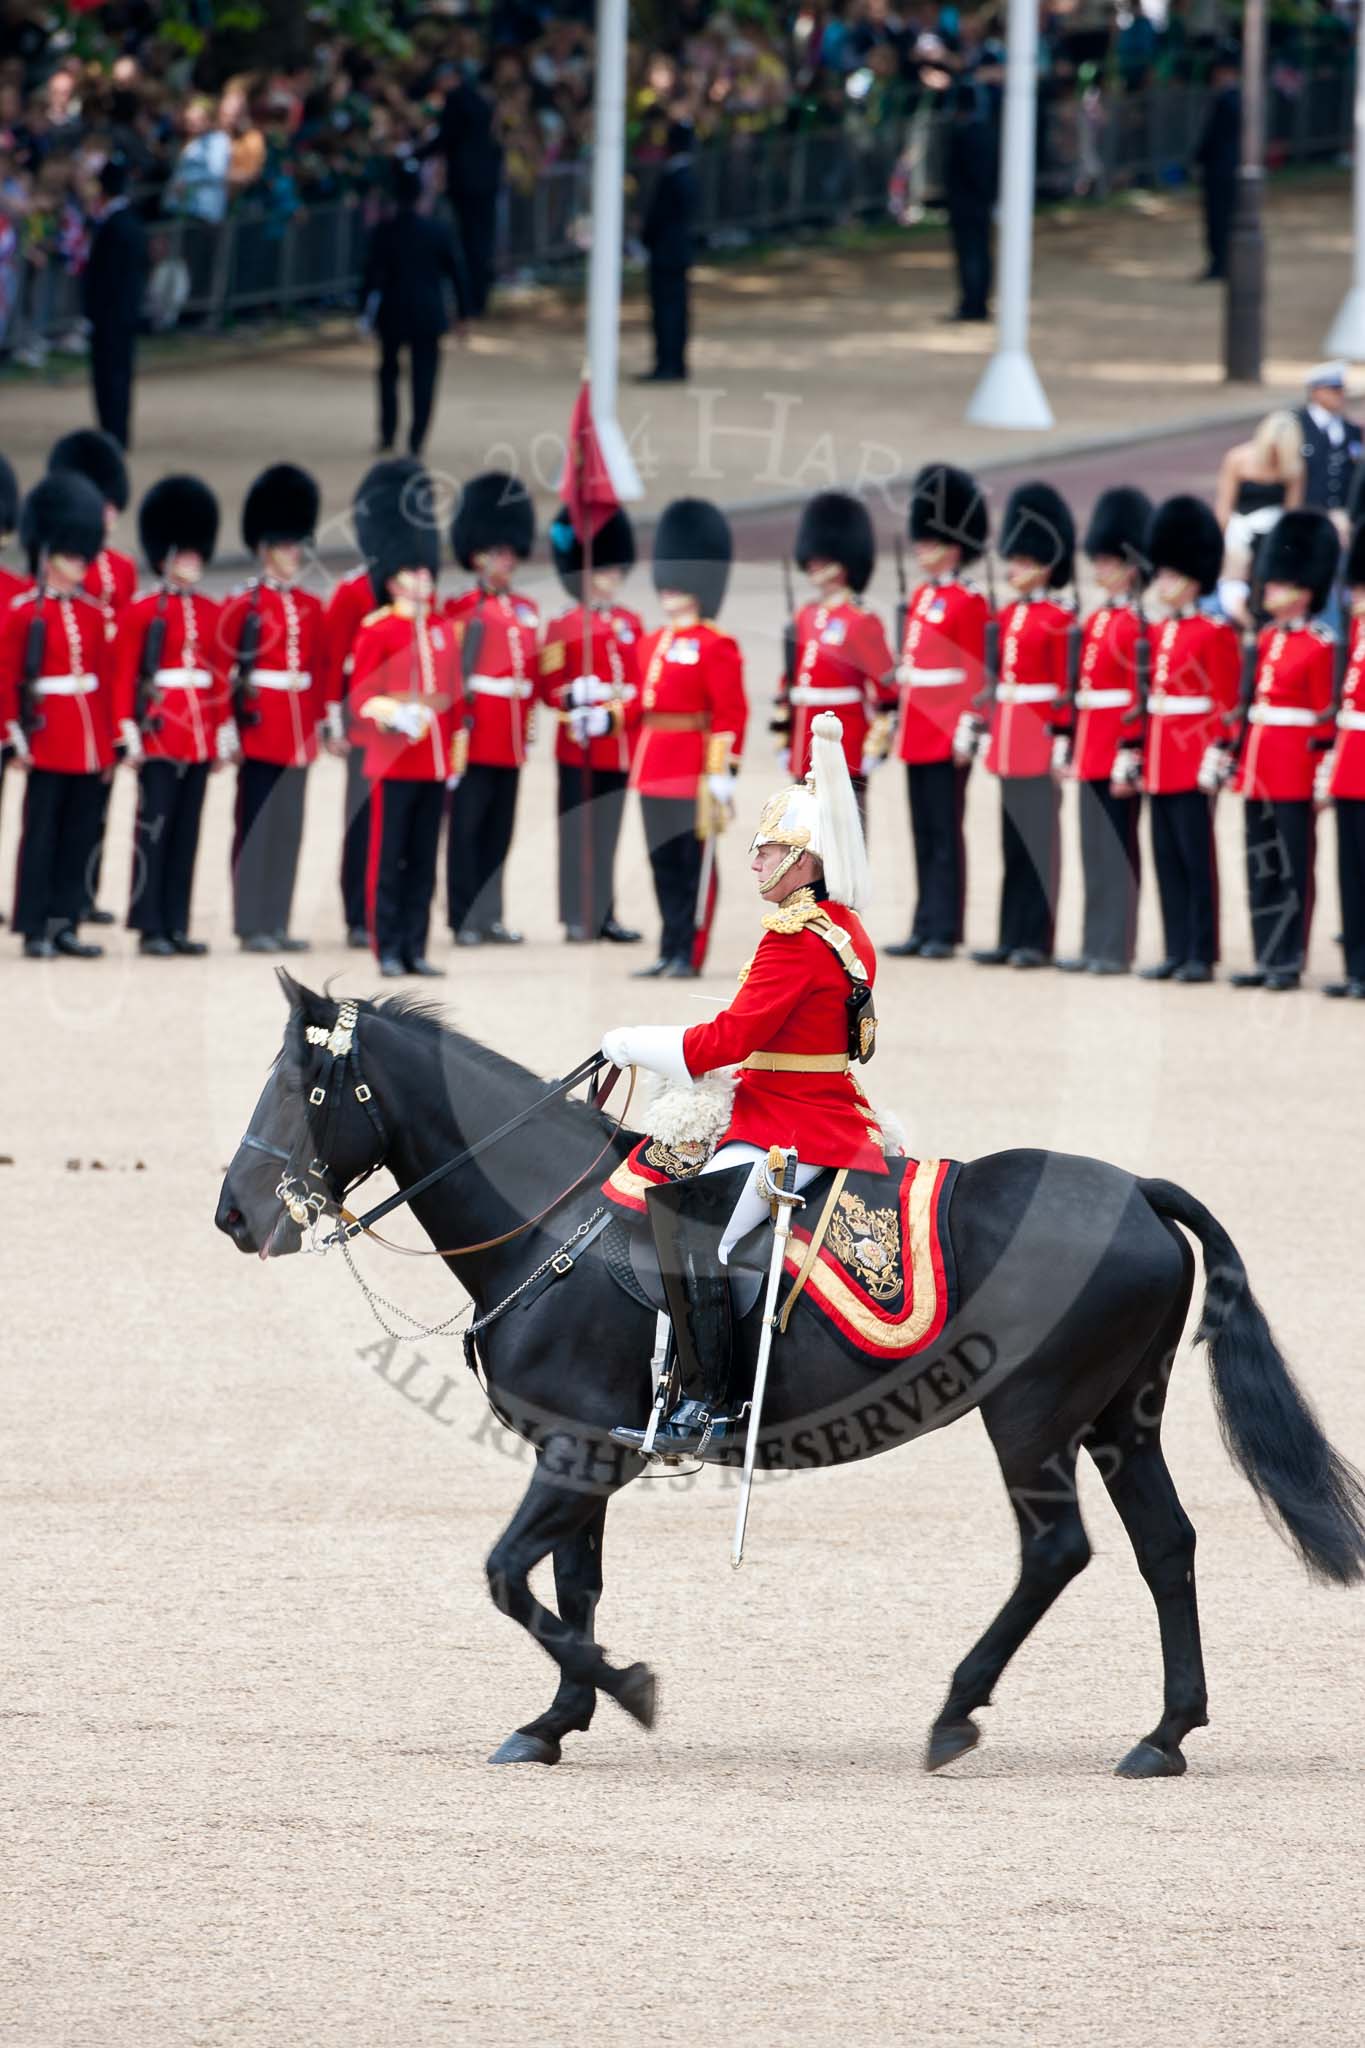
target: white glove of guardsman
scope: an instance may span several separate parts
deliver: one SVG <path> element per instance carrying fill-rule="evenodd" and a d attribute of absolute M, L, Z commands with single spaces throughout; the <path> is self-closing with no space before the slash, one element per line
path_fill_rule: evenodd
<path fill-rule="evenodd" d="M 1136 746 L 1120 746 L 1116 753 L 1110 780 L 1110 792 L 1115 797 L 1136 794 L 1140 785 L 1143 761 L 1142 750 Z"/>
<path fill-rule="evenodd" d="M 656 1072 L 671 1080 L 687 1082 L 691 1079 L 683 1054 L 684 1027 L 666 1025 L 616 1026 L 605 1032 L 601 1042 L 602 1056 L 617 1067 L 637 1066 Z"/>
<path fill-rule="evenodd" d="M 6 743 L 13 749 L 15 756 L 22 765 L 31 762 L 31 753 L 23 727 L 15 720 L 9 724 L 6 736 Z"/>
<path fill-rule="evenodd" d="M 607 736 L 611 732 L 612 721 L 611 714 L 604 704 L 573 708 L 567 715 L 567 724 L 573 743 L 584 747 L 590 740 Z"/>
<path fill-rule="evenodd" d="M 144 755 L 141 732 L 135 720 L 129 718 L 120 721 L 119 732 L 120 743 L 124 750 L 124 758 L 129 765 L 136 766 L 142 762 Z"/>
<path fill-rule="evenodd" d="M 1225 786 L 1232 776 L 1235 766 L 1231 749 L 1225 744 L 1213 741 L 1205 749 L 1198 774 L 1197 781 L 1200 791 L 1209 795 L 1214 795 Z"/>
<path fill-rule="evenodd" d="M 231 763 L 240 757 L 240 739 L 237 725 L 233 719 L 227 719 L 219 726 L 216 743 L 216 755 L 219 763 Z"/>
<path fill-rule="evenodd" d="M 431 722 L 433 714 L 429 707 L 414 700 L 396 702 L 383 721 L 388 729 L 398 733 L 410 741 L 417 741 L 424 736 Z"/>
<path fill-rule="evenodd" d="M 1332 802 L 1331 785 L 1335 763 L 1335 753 L 1329 752 L 1321 756 L 1315 768 L 1313 791 L 1313 802 L 1319 810 L 1326 807 Z"/>
<path fill-rule="evenodd" d="M 953 759 L 960 766 L 969 766 L 980 748 L 987 730 L 986 723 L 973 712 L 963 712 L 959 718 L 953 735 L 952 748 Z"/>

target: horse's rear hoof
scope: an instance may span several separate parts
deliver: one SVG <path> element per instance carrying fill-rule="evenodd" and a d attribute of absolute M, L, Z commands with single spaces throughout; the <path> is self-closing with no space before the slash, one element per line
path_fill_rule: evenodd
<path fill-rule="evenodd" d="M 517 1730 L 506 1739 L 488 1759 L 492 1765 L 521 1764 L 555 1765 L 561 1761 L 561 1747 L 558 1742 Z"/>
<path fill-rule="evenodd" d="M 652 1729 L 656 1717 L 657 1695 L 657 1680 L 645 1663 L 635 1663 L 624 1672 L 616 1696 L 617 1702 L 646 1730 Z"/>
<path fill-rule="evenodd" d="M 1128 1779 L 1149 1779 L 1181 1776 L 1186 1772 L 1187 1762 L 1178 1746 L 1162 1747 L 1143 1739 L 1116 1766 L 1115 1775 Z"/>
<path fill-rule="evenodd" d="M 980 1729 L 969 1719 L 961 1722 L 935 1726 L 931 1733 L 925 1756 L 925 1769 L 931 1773 L 940 1770 L 974 1748 L 980 1742 Z"/>

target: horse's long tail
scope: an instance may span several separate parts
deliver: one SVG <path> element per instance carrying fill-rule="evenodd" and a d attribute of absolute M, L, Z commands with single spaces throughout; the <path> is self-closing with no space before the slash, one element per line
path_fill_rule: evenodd
<path fill-rule="evenodd" d="M 1329 1582 L 1348 1584 L 1365 1577 L 1365 1478 L 1333 1449 L 1279 1349 L 1264 1314 L 1250 1288 L 1244 1262 L 1224 1229 L 1206 1207 L 1182 1188 L 1163 1180 L 1140 1180 L 1139 1188 L 1155 1212 L 1184 1226 L 1202 1245 L 1206 1279 L 1205 1301 L 1195 1341 L 1208 1345 L 1216 1407 L 1225 1446 L 1252 1486 L 1271 1520 L 1277 1522 L 1311 1575 Z"/>

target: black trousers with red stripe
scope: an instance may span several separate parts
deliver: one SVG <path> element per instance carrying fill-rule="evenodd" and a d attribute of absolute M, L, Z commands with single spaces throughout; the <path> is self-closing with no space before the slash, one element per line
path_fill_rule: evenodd
<path fill-rule="evenodd" d="M 441 782 L 392 779 L 370 784 L 367 878 L 367 927 L 378 958 L 398 958 L 408 965 L 426 955 L 445 790 Z"/>
<path fill-rule="evenodd" d="M 1193 963 L 1212 966 L 1218 957 L 1218 881 L 1211 798 L 1196 791 L 1152 795 L 1149 800 L 1150 826 L 1164 931 L 1166 959 L 1178 965 Z"/>
<path fill-rule="evenodd" d="M 239 766 L 233 851 L 234 929 L 239 937 L 288 931 L 303 828 L 307 770 L 244 758 Z"/>
<path fill-rule="evenodd" d="M 696 833 L 696 800 L 642 796 L 641 809 L 654 885 L 662 922 L 660 957 L 671 960 L 690 960 L 694 944 L 698 899 L 703 863 L 703 847 Z"/>
<path fill-rule="evenodd" d="M 582 926 L 595 938 L 613 910 L 615 856 L 623 814 L 628 775 L 624 772 L 592 769 L 586 779 L 578 764 L 557 763 L 557 793 L 560 921 L 566 926 Z"/>
<path fill-rule="evenodd" d="M 918 892 L 911 934 L 917 938 L 956 946 L 962 941 L 966 872 L 964 817 L 968 770 L 949 759 L 944 761 L 906 764 L 907 786 Z"/>
<path fill-rule="evenodd" d="M 33 767 L 27 772 L 21 836 L 16 871 L 13 921 L 15 930 L 25 938 L 45 938 L 75 926 L 83 910 L 92 862 L 97 850 L 108 786 L 99 774 L 69 774 Z"/>
<path fill-rule="evenodd" d="M 352 745 L 346 756 L 343 833 L 340 884 L 347 931 L 368 929 L 367 889 L 370 785 L 365 773 L 363 749 Z"/>
<path fill-rule="evenodd" d="M 1334 803 L 1345 972 L 1349 980 L 1365 983 L 1365 799 L 1338 798 Z"/>
<path fill-rule="evenodd" d="M 503 921 L 503 870 L 512 843 L 520 769 L 480 763 L 469 766 L 452 796 L 447 847 L 447 890 L 449 926 L 454 934 L 467 927 L 482 932 Z"/>
<path fill-rule="evenodd" d="M 1030 951 L 1052 956 L 1060 862 L 1060 791 L 1051 774 L 1041 776 L 1000 778 L 1003 867 L 998 944 L 1009 951 Z"/>
<path fill-rule="evenodd" d="M 144 761 L 139 768 L 139 789 L 127 927 L 149 936 L 169 937 L 188 933 L 192 888 L 209 764 L 157 760 Z"/>
<path fill-rule="evenodd" d="M 1311 800 L 1268 801 L 1248 798 L 1244 807 L 1247 881 L 1253 944 L 1258 966 L 1268 972 L 1301 973 L 1306 953 L 1314 898 L 1315 820 Z"/>
<path fill-rule="evenodd" d="M 1130 965 L 1134 955 L 1141 865 L 1140 834 L 1141 797 L 1137 792 L 1115 797 L 1108 777 L 1083 780 L 1079 785 L 1079 819 L 1084 888 L 1084 915 L 1081 953 L 1087 959 Z"/>

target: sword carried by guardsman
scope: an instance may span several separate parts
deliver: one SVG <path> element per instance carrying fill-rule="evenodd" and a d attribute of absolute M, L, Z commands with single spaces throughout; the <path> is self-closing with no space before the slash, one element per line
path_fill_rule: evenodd
<path fill-rule="evenodd" d="M 697 834 L 702 844 L 702 857 L 694 917 L 694 933 L 691 954 L 693 972 L 700 974 L 704 968 L 718 901 L 718 879 L 716 863 L 717 841 L 730 819 L 730 810 L 714 796 L 711 786 L 711 774 L 724 774 L 728 765 L 712 769 L 709 755 L 697 791 Z"/>
<path fill-rule="evenodd" d="M 773 1147 L 759 1181 L 758 1192 L 773 1204 L 774 1234 L 765 1295 L 763 1320 L 757 1357 L 731 1556 L 732 1567 L 737 1570 L 742 1566 L 745 1539 L 770 1358 L 777 1325 L 777 1302 L 793 1211 L 804 1203 L 794 1190 L 798 1161 L 796 1150 Z"/>

